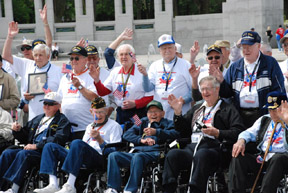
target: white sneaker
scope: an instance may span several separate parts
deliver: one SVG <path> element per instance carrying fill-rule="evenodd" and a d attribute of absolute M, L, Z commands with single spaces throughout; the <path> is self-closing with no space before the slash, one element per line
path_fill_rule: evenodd
<path fill-rule="evenodd" d="M 108 188 L 108 189 L 103 192 L 106 193 L 118 193 L 117 190 L 116 190 L 112 188 Z"/>
<path fill-rule="evenodd" d="M 125 191 L 122 193 L 133 193 L 130 191 Z"/>
<path fill-rule="evenodd" d="M 49 185 L 41 189 L 36 189 L 32 192 L 35 193 L 52 193 L 56 192 L 60 190 L 60 188 L 53 184 L 49 184 Z"/>
<path fill-rule="evenodd" d="M 6 191 L 0 191 L 0 193 L 14 193 L 14 192 L 11 188 Z"/>
<path fill-rule="evenodd" d="M 62 189 L 54 193 L 76 193 L 76 188 L 72 187 L 70 184 L 66 183 L 62 186 Z"/>

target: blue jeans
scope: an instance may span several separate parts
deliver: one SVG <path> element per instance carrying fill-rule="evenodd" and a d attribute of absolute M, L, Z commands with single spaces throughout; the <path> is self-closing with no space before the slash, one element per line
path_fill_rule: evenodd
<path fill-rule="evenodd" d="M 115 189 L 118 191 L 121 191 L 121 177 L 120 168 L 129 167 L 130 167 L 130 176 L 124 190 L 134 192 L 132 193 L 137 192 L 138 186 L 139 185 L 141 180 L 142 172 L 147 164 L 157 160 L 159 156 L 159 151 L 154 151 L 156 152 L 138 152 L 134 153 L 118 152 L 113 152 L 109 155 L 108 159 L 107 174 L 108 181 L 107 183 L 108 187 Z"/>
<path fill-rule="evenodd" d="M 72 141 L 69 152 L 63 147 L 57 144 L 51 143 L 46 144 L 43 149 L 41 165 L 40 173 L 44 173 L 49 174 L 56 175 L 57 171 L 57 167 L 58 161 L 63 162 L 62 170 L 73 175 L 78 176 L 80 168 L 84 165 L 90 169 L 95 169 L 103 167 L 103 159 L 101 155 L 93 148 L 85 142 L 79 139 L 77 139 Z"/>
<path fill-rule="evenodd" d="M 33 150 L 13 149 L 8 149 L 4 151 L 3 151 L 0 158 L 0 183 L 2 186 L 3 182 L 3 178 L 20 186 L 24 179 L 23 177 L 29 168 L 34 165 L 38 165 L 40 163 L 41 153 L 41 152 Z"/>
<path fill-rule="evenodd" d="M 276 39 L 279 52 L 280 51 L 282 51 L 282 47 L 280 42 L 280 36 L 278 34 L 276 34 Z M 278 36 L 279 36 L 279 38 L 277 38 Z M 278 39 L 279 39 L 279 40 L 278 41 Z"/>

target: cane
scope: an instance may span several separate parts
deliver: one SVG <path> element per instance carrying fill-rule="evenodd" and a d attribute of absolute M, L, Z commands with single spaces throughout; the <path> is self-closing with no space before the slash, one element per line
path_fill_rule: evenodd
<path fill-rule="evenodd" d="M 274 128 L 273 128 L 271 136 L 269 142 L 268 140 L 268 144 L 263 158 L 263 162 L 262 162 L 259 170 L 255 180 L 252 188 L 250 193 L 253 193 L 255 189 L 257 182 L 261 173 L 262 169 L 263 168 L 266 157 L 269 151 L 270 146 L 273 139 L 273 138 L 277 125 L 280 122 L 277 122 Z M 281 125 L 283 125 L 282 121 L 280 121 Z"/>

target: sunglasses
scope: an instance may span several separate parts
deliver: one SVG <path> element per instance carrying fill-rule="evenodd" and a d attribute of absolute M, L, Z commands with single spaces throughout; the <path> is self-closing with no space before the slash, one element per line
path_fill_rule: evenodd
<path fill-rule="evenodd" d="M 214 56 L 210 56 L 209 55 L 208 60 L 213 60 L 213 58 L 216 60 L 220 59 L 220 56 L 216 56 L 212 57 Z"/>
<path fill-rule="evenodd" d="M 73 61 L 75 58 L 75 61 L 79 61 L 79 57 L 70 57 L 70 61 Z"/>
<path fill-rule="evenodd" d="M 23 46 L 20 48 L 22 52 L 23 51 L 26 49 L 27 50 L 31 50 L 33 48 L 30 46 Z"/>
<path fill-rule="evenodd" d="M 43 102 L 44 107 L 45 105 L 52 106 L 57 105 L 57 103 L 51 102 Z"/>

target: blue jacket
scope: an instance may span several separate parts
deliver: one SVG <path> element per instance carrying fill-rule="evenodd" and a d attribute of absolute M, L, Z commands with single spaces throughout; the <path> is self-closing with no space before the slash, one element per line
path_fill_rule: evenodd
<path fill-rule="evenodd" d="M 150 127 L 156 129 L 156 135 L 154 136 L 143 136 L 144 131 L 143 133 L 143 131 L 148 125 L 149 121 L 147 117 L 145 117 L 141 119 L 142 122 L 140 126 L 135 125 L 133 126 L 124 133 L 123 138 L 125 140 L 129 142 L 132 142 L 135 146 L 134 150 L 135 149 L 141 151 L 155 151 L 159 150 L 159 146 L 160 144 L 164 144 L 167 140 L 171 140 L 171 141 L 180 137 L 180 136 L 179 132 L 174 129 L 174 122 L 165 118 L 162 118 L 159 123 L 157 122 L 153 122 Z M 143 144 L 140 142 L 142 138 L 142 136 L 145 140 L 145 138 L 151 138 L 155 140 L 155 145 L 151 146 L 147 146 Z"/>
<path fill-rule="evenodd" d="M 258 93 L 259 105 L 261 115 L 267 114 L 268 112 L 266 108 L 262 108 L 266 103 L 266 98 L 268 93 L 272 91 L 276 91 L 285 92 L 284 82 L 284 78 L 278 63 L 275 58 L 265 55 L 260 52 L 260 63 L 258 68 L 257 75 L 256 85 Z M 232 64 L 227 71 L 225 75 L 224 80 L 221 84 L 220 91 L 220 96 L 226 98 L 233 97 L 235 105 L 239 110 L 240 106 L 240 100 L 239 95 L 243 84 L 244 76 L 244 58 L 241 59 Z"/>
<path fill-rule="evenodd" d="M 36 144 L 37 148 L 37 150 L 42 151 L 43 148 L 46 143 L 51 142 L 57 143 L 62 146 L 64 146 L 67 141 L 68 141 L 71 129 L 71 126 L 69 121 L 64 114 L 60 113 L 60 111 L 57 111 L 55 115 L 55 116 L 51 122 L 48 127 L 48 130 L 46 134 L 46 137 Z M 36 131 L 41 120 L 45 115 L 46 114 L 40 114 L 27 123 L 25 127 L 21 128 L 21 130 L 19 131 L 13 131 L 13 134 L 16 139 L 21 143 L 28 144 L 34 144 L 34 141 L 37 136 Z"/>

